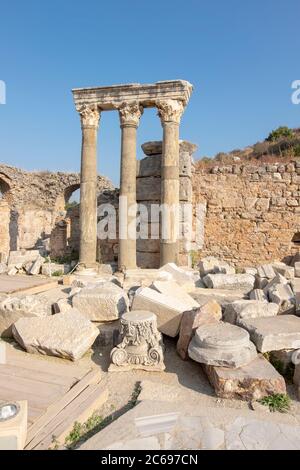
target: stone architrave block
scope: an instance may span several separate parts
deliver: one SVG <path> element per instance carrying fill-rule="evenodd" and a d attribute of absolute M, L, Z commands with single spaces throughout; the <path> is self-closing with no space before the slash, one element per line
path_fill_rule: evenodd
<path fill-rule="evenodd" d="M 262 278 L 273 279 L 276 275 L 276 273 L 273 267 L 273 265 L 269 264 L 267 265 L 262 265 L 257 267 L 257 272 L 258 276 Z"/>
<path fill-rule="evenodd" d="M 190 310 L 190 306 L 180 300 L 174 296 L 168 296 L 160 293 L 150 288 L 146 287 L 138 290 L 135 295 L 132 304 L 132 310 L 146 310 L 155 313 L 157 317 L 157 323 L 159 331 L 164 334 L 171 337 L 176 337 L 179 332 L 181 319 L 183 312 Z"/>
<path fill-rule="evenodd" d="M 210 288 L 237 290 L 242 290 L 248 293 L 254 288 L 254 284 L 255 280 L 254 276 L 247 274 L 234 274 L 230 275 L 224 274 L 209 274 L 202 279 L 202 280 L 207 287 Z"/>
<path fill-rule="evenodd" d="M 272 317 L 277 315 L 279 311 L 279 306 L 274 303 L 267 303 L 263 301 L 249 300 L 239 300 L 227 305 L 225 309 L 224 316 L 224 321 L 234 324 L 239 324 L 240 320 L 249 318 Z"/>
<path fill-rule="evenodd" d="M 300 349 L 300 318 L 294 315 L 280 315 L 275 317 L 270 317 L 245 319 L 239 320 L 239 326 L 246 329 L 249 332 L 251 339 L 261 353 L 286 349 Z"/>
<path fill-rule="evenodd" d="M 199 303 L 190 296 L 177 282 L 173 281 L 154 281 L 150 287 L 160 293 L 171 297 L 173 296 L 190 306 L 191 309 L 199 307 Z"/>
<path fill-rule="evenodd" d="M 293 266 L 289 266 L 284 263 L 274 263 L 273 266 L 275 272 L 281 275 L 285 278 L 289 280 L 294 278 L 295 276 L 295 269 Z"/>
<path fill-rule="evenodd" d="M 165 272 L 169 273 L 172 277 L 172 279 L 178 283 L 184 290 L 188 292 L 194 290 L 195 288 L 195 281 L 198 279 L 195 279 L 195 275 L 194 271 L 189 271 L 177 266 L 175 263 L 168 263 L 160 268 L 159 271 L 161 272 Z"/>
<path fill-rule="evenodd" d="M 254 289 L 254 290 L 250 292 L 249 296 L 250 300 L 256 300 L 262 302 L 268 302 L 268 299 L 266 294 L 265 294 L 263 289 Z"/>
<path fill-rule="evenodd" d="M 5 297 L 7 296 L 0 297 L 0 336 L 5 337 L 12 337 L 12 326 L 18 319 L 26 317 L 45 317 L 51 314 L 51 309 L 46 299 L 42 297 L 34 295 L 30 295 L 22 297 Z"/>
<path fill-rule="evenodd" d="M 105 283 L 89 287 L 85 287 L 77 294 L 72 297 L 72 306 L 77 309 L 87 318 L 92 321 L 110 321 L 119 319 L 124 313 L 128 311 L 129 303 L 129 299 L 125 291 L 112 282 L 105 282 Z"/>

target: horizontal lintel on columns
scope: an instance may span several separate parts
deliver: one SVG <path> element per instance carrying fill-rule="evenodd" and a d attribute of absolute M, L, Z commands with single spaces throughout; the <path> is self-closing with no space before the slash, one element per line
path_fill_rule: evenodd
<path fill-rule="evenodd" d="M 108 86 L 104 87 L 86 88 L 73 89 L 72 91 L 76 108 L 79 109 L 83 104 L 88 105 L 95 105 L 104 110 L 114 110 L 118 109 L 119 105 L 125 102 L 138 101 L 144 107 L 155 107 L 156 100 L 172 99 L 182 101 L 187 105 L 193 88 L 189 82 L 182 80 L 174 80 L 168 81 L 157 82 L 153 84 L 131 84 Z"/>

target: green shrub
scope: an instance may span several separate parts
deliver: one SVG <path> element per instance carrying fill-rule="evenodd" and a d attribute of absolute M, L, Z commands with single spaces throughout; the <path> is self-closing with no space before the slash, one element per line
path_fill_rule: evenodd
<path fill-rule="evenodd" d="M 63 275 L 64 273 L 60 270 L 56 271 L 55 270 L 52 274 L 52 276 L 59 277 Z"/>
<path fill-rule="evenodd" d="M 286 126 L 281 126 L 271 132 L 267 138 L 266 141 L 270 142 L 274 142 L 279 140 L 283 138 L 293 138 L 294 136 L 294 131 Z"/>
<path fill-rule="evenodd" d="M 291 401 L 288 395 L 284 394 L 273 394 L 275 395 L 267 396 L 265 397 L 260 400 L 258 400 L 262 405 L 267 406 L 268 406 L 271 412 L 275 412 L 277 411 L 281 413 L 286 413 L 290 408 Z"/>

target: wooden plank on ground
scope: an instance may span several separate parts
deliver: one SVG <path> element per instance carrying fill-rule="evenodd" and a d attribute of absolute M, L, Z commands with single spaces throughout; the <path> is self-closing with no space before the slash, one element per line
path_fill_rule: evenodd
<path fill-rule="evenodd" d="M 37 419 L 32 426 L 28 429 L 27 436 L 27 444 L 29 449 L 32 448 L 30 445 L 35 436 L 52 420 L 66 407 L 81 393 L 90 385 L 97 384 L 101 379 L 101 373 L 99 369 L 93 369 L 75 385 L 60 399 L 51 405 L 47 410 L 44 415 Z"/>
<path fill-rule="evenodd" d="M 46 367 L 42 370 L 37 370 L 31 369 L 30 372 L 26 368 L 8 364 L 0 364 L 0 373 L 1 377 L 6 376 L 8 382 L 14 379 L 14 377 L 25 378 L 29 378 L 34 381 L 39 382 L 49 383 L 53 384 L 62 385 L 70 389 L 78 380 L 78 378 L 59 375 L 48 372 Z"/>
<path fill-rule="evenodd" d="M 58 281 L 52 281 L 41 285 L 27 288 L 13 291 L 13 292 L 10 293 L 23 293 L 27 295 L 31 295 L 41 293 L 49 290 L 54 289 L 58 286 Z"/>
<path fill-rule="evenodd" d="M 78 366 L 72 362 L 66 363 L 60 363 L 58 359 L 52 360 L 47 357 L 43 358 L 44 357 L 37 356 L 27 353 L 23 351 L 19 351 L 13 348 L 7 347 L 7 365 L 15 366 L 29 370 L 39 371 L 43 371 L 55 375 L 65 377 L 70 377 L 79 380 L 82 378 L 91 370 L 87 367 Z"/>
<path fill-rule="evenodd" d="M 108 398 L 108 390 L 106 386 L 101 383 L 93 386 L 90 386 L 72 402 L 53 420 L 49 424 L 43 431 L 44 438 L 32 448 L 36 450 L 45 450 L 49 449 L 54 441 L 57 444 L 64 444 L 65 439 L 72 429 L 75 422 L 84 423 L 97 409 L 101 408 Z M 38 435 L 36 441 L 40 438 Z"/>
<path fill-rule="evenodd" d="M 58 283 L 57 279 L 55 280 L 46 278 L 42 278 L 34 276 L 22 275 L 11 276 L 5 275 L 0 275 L 0 293 L 8 294 L 21 293 L 36 293 L 41 292 L 48 289 L 57 287 Z M 30 290 L 37 288 L 37 291 L 30 292 Z"/>
<path fill-rule="evenodd" d="M 40 382 L 35 381 L 30 378 L 17 377 L 13 377 L 8 380 L 6 375 L 2 375 L 0 371 L 0 392 L 5 389 L 19 392 L 20 396 L 19 400 L 23 400 L 27 393 L 43 398 L 50 399 L 61 396 L 66 393 L 69 389 L 69 387 L 64 385 Z"/>

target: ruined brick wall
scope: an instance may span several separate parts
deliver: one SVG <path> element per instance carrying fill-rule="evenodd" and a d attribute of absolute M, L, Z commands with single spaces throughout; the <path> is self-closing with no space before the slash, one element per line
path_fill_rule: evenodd
<path fill-rule="evenodd" d="M 80 187 L 80 175 L 76 173 L 48 172 L 28 172 L 0 163 L 0 189 L 2 197 L 1 202 L 7 204 L 9 216 L 6 209 L 0 208 L 0 232 L 7 235 L 0 235 L 0 250 L 8 254 L 9 249 L 15 250 L 24 248 L 28 249 L 40 246 L 43 240 L 52 239 L 52 248 L 54 253 L 62 252 L 62 238 L 51 235 L 56 226 L 67 214 L 65 206 L 72 193 Z M 98 188 L 99 194 L 106 188 L 113 188 L 112 184 L 106 177 L 98 176 Z M 9 227 L 7 230 L 7 218 L 9 218 Z M 61 234 L 57 228 L 56 232 Z"/>
<path fill-rule="evenodd" d="M 193 176 L 193 192 L 194 202 L 204 204 L 206 209 L 204 220 L 204 244 L 198 256 L 214 255 L 238 266 L 253 265 L 277 259 L 282 260 L 290 257 L 299 251 L 300 246 L 292 241 L 295 235 L 300 232 L 300 160 L 284 164 L 241 164 L 215 167 L 196 171 Z"/>
<path fill-rule="evenodd" d="M 0 201 L 0 253 L 4 253 L 6 255 L 8 254 L 10 247 L 10 237 L 9 233 L 10 223 L 10 212 L 9 205 L 4 201 Z"/>

